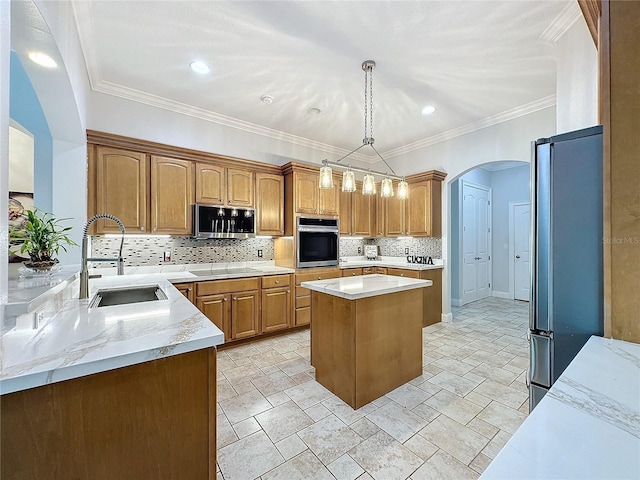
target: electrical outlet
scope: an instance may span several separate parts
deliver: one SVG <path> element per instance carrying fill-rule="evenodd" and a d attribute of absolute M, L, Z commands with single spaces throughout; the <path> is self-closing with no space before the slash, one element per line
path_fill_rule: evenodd
<path fill-rule="evenodd" d="M 359 255 L 362 254 L 362 247 L 359 246 L 357 250 L 357 252 Z"/>
<path fill-rule="evenodd" d="M 170 262 L 171 260 L 171 251 L 165 251 L 164 254 L 164 262 Z"/>
<path fill-rule="evenodd" d="M 409 247 L 405 248 L 405 255 L 408 255 L 409 253 L 409 248 L 407 248 Z"/>
<path fill-rule="evenodd" d="M 263 256 L 263 250 L 259 249 L 258 250 L 258 254 L 257 254 L 259 258 L 262 258 Z"/>
<path fill-rule="evenodd" d="M 44 320 L 44 307 L 34 312 L 34 329 L 40 328 L 39 327 L 40 323 Z"/>

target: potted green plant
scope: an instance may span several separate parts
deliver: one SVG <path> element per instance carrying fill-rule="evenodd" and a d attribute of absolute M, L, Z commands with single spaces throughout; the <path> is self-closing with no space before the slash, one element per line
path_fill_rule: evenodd
<path fill-rule="evenodd" d="M 50 213 L 35 210 L 27 210 L 22 214 L 24 221 L 17 226 L 10 228 L 9 235 L 10 243 L 20 247 L 20 252 L 29 255 L 29 261 L 25 261 L 24 265 L 37 271 L 48 271 L 58 262 L 57 255 L 61 248 L 66 252 L 66 246 L 77 246 L 75 242 L 69 238 L 68 233 L 72 227 L 64 227 L 59 224 L 68 218 L 57 219 Z"/>

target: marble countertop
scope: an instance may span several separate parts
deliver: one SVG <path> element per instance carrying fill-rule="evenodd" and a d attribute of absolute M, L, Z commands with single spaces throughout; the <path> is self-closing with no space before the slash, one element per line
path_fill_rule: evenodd
<path fill-rule="evenodd" d="M 443 261 L 442 259 L 433 259 L 434 265 L 409 263 L 406 261 L 406 257 L 389 257 L 383 256 L 373 260 L 368 260 L 362 256 L 360 257 L 347 257 L 342 259 L 339 265 L 340 269 L 355 268 L 378 267 L 384 267 L 399 268 L 413 270 L 423 270 L 440 269 L 444 268 Z"/>
<path fill-rule="evenodd" d="M 2 352 L 2 370 L 0 374 L 0 393 L 5 394 L 178 354 L 218 345 L 224 342 L 224 334 L 175 288 L 167 278 L 172 277 L 174 273 L 157 273 L 144 275 L 112 276 L 89 280 L 89 299 L 77 299 L 77 281 L 65 287 L 76 290 L 74 297 L 64 301 L 50 318 L 45 319 L 37 328 L 17 326 L 5 332 L 0 339 Z M 168 298 L 164 300 L 116 306 L 89 308 L 89 302 L 98 289 L 107 288 L 156 284 L 164 291 Z"/>
<path fill-rule="evenodd" d="M 350 300 L 354 300 L 408 290 L 427 287 L 432 285 L 432 281 L 385 275 L 374 274 L 352 277 L 345 277 L 314 281 L 302 282 L 300 286 L 319 292 L 336 296 Z"/>
<path fill-rule="evenodd" d="M 485 480 L 502 479 L 640 479 L 640 344 L 631 343 L 592 336 L 553 386 L 480 477 Z"/>

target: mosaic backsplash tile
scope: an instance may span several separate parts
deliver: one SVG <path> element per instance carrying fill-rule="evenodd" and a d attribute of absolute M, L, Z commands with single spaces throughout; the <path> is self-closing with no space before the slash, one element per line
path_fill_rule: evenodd
<path fill-rule="evenodd" d="M 228 239 L 198 240 L 182 237 L 139 237 L 125 237 L 123 252 L 125 265 L 136 266 L 165 265 L 222 262 L 239 262 L 263 260 L 274 260 L 274 240 L 269 238 L 258 238 L 239 240 Z M 410 255 L 430 256 L 434 258 L 442 258 L 441 238 L 365 239 L 354 239 L 344 236 L 340 240 L 340 257 L 363 255 L 358 252 L 358 247 L 362 248 L 365 244 L 374 244 L 380 246 L 380 255 L 403 257 L 407 247 Z M 120 238 L 113 237 L 93 236 L 91 240 L 91 256 L 100 257 L 113 257 L 119 246 Z M 92 268 L 115 267 L 115 263 L 93 262 Z M 163 262 L 165 251 L 171 252 L 171 261 Z M 262 250 L 262 257 L 258 257 L 258 250 Z"/>
<path fill-rule="evenodd" d="M 392 238 L 366 239 L 354 239 L 347 237 L 340 238 L 340 255 L 341 257 L 362 255 L 362 251 L 358 253 L 358 248 L 367 245 L 378 245 L 380 248 L 380 256 L 386 256 L 403 257 L 407 255 L 405 252 L 408 247 L 410 255 L 429 256 L 436 258 L 442 258 L 442 246 L 441 238 L 404 238 L 400 239 Z"/>
<path fill-rule="evenodd" d="M 125 265 L 136 266 L 226 262 L 238 262 L 274 259 L 274 243 L 272 238 L 256 238 L 240 240 L 228 239 L 197 240 L 183 237 L 125 237 L 123 248 L 123 256 Z M 91 240 L 91 256 L 100 257 L 113 257 L 119 246 L 120 238 L 111 237 L 93 236 Z M 104 262 L 93 262 L 92 267 L 112 267 L 116 264 Z M 165 251 L 171 251 L 171 261 L 167 262 L 163 261 Z M 262 250 L 262 257 L 258 257 L 258 250 Z"/>

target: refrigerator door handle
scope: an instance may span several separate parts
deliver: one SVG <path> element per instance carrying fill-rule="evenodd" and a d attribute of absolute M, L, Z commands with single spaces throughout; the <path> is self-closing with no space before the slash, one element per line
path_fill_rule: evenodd
<path fill-rule="evenodd" d="M 528 369 L 529 379 L 529 384 L 534 377 L 536 372 L 535 367 L 536 369 L 536 362 L 535 343 L 534 341 L 530 341 L 530 368 Z"/>
<path fill-rule="evenodd" d="M 525 382 L 527 389 L 529 389 L 531 385 L 530 368 L 528 367 L 526 371 Z"/>

